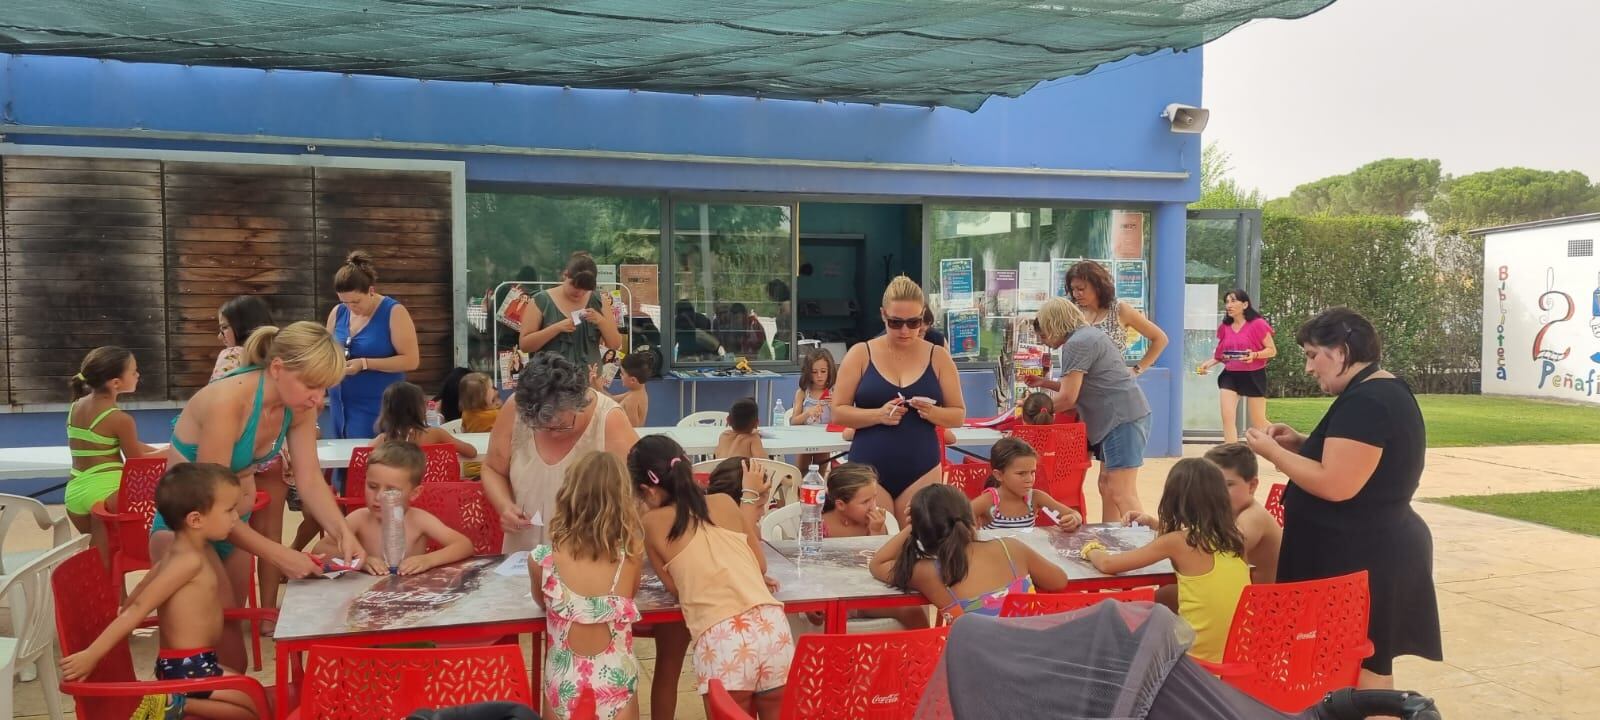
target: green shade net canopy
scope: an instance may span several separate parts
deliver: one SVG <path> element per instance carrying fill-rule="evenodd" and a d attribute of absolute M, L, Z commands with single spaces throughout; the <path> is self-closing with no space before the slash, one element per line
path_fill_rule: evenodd
<path fill-rule="evenodd" d="M 975 111 L 990 95 L 1018 96 L 1040 81 L 1085 73 L 1104 63 L 1164 49 L 1185 50 L 1208 42 L 1255 18 L 1298 18 L 1323 8 L 1334 0 L 722 0 L 577 0 L 566 2 L 519 2 L 512 0 L 0 0 L 0 52 L 75 56 L 130 61 L 339 72 L 426 79 L 947 106 Z"/>

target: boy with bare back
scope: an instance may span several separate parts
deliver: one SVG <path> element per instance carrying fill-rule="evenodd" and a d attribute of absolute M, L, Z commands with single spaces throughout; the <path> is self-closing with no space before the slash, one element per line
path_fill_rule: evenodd
<path fill-rule="evenodd" d="M 126 608 L 87 649 L 64 658 L 61 664 L 64 680 L 79 680 L 89 675 L 104 655 L 154 611 L 158 614 L 160 647 L 154 671 L 158 680 L 203 678 L 238 672 L 219 666 L 214 648 L 223 633 L 223 614 L 217 593 L 221 568 L 206 544 L 226 539 L 239 519 L 236 508 L 241 490 L 238 478 L 226 468 L 213 464 L 183 463 L 172 466 L 156 486 L 156 510 L 176 535 L 170 549 L 130 594 Z M 268 709 L 255 707 L 244 693 L 233 689 L 166 696 L 165 718 L 197 717 L 218 720 L 254 720 Z"/>

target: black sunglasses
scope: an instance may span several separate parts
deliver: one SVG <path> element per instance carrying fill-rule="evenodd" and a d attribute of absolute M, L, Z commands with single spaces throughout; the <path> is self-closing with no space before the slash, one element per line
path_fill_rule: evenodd
<path fill-rule="evenodd" d="M 885 316 L 885 322 L 886 326 L 892 329 L 899 329 L 906 328 L 915 330 L 920 328 L 923 323 L 923 318 L 919 317 L 907 318 L 900 318 L 889 316 Z"/>

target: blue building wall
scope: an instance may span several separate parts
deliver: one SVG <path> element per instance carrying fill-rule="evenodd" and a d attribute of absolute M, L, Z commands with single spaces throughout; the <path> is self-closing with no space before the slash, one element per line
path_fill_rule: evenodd
<path fill-rule="evenodd" d="M 956 110 L 411 80 L 290 71 L 260 71 L 0 54 L 0 130 L 8 143 L 289 154 L 307 153 L 305 145 L 277 142 L 281 138 L 319 139 L 318 155 L 464 160 L 470 182 L 508 182 L 557 187 L 759 192 L 837 197 L 864 196 L 910 204 L 947 199 L 1115 203 L 1153 209 L 1152 316 L 1174 339 L 1158 366 L 1140 380 L 1156 411 L 1149 455 L 1180 453 L 1180 390 L 1185 204 L 1198 196 L 1200 136 L 1172 134 L 1159 114 L 1167 103 L 1201 104 L 1202 55 L 1200 50 L 1130 58 L 1083 76 L 1047 83 L 1018 99 L 995 98 L 974 114 Z M 62 413 L 0 414 L 0 447 L 62 443 Z M 728 163 L 717 158 L 967 166 L 991 170 L 956 173 L 921 169 Z M 962 375 L 972 413 L 993 412 L 991 372 L 969 372 Z M 677 387 L 663 381 L 652 386 L 651 424 L 668 424 L 677 404 Z M 1190 173 L 1187 179 L 1042 174 L 1035 169 Z M 136 411 L 143 437 L 164 438 L 173 410 Z M 741 390 L 729 388 L 701 393 L 701 408 L 725 407 Z M 920 267 L 920 247 L 902 245 L 898 256 L 914 269 Z M 374 148 L 339 147 L 337 141 L 380 141 L 391 144 Z M 871 285 L 878 271 L 870 247 L 865 275 Z M 647 157 L 573 155 L 588 152 L 651 154 Z M 29 133 L 26 126 L 56 127 L 56 133 Z M 514 154 L 504 148 L 532 149 L 545 155 Z M 433 143 L 424 149 L 396 144 Z"/>

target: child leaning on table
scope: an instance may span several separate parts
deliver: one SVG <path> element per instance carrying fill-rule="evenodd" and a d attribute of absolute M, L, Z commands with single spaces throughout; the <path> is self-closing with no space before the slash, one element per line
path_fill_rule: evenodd
<path fill-rule="evenodd" d="M 578 707 L 587 697 L 599 719 L 638 718 L 637 689 L 640 667 L 633 653 L 633 624 L 641 619 L 634 598 L 641 583 L 645 550 L 637 499 L 621 461 L 609 453 L 591 450 L 570 466 L 556 495 L 549 543 L 531 550 L 528 567 L 535 601 L 546 611 L 548 652 L 545 657 L 543 695 L 553 717 L 563 720 L 579 715 Z"/>
<path fill-rule="evenodd" d="M 386 575 L 391 565 L 397 566 L 400 575 L 411 575 L 471 557 L 475 551 L 471 539 L 449 527 L 431 513 L 411 506 L 419 492 L 425 464 L 424 454 L 417 445 L 408 442 L 386 441 L 376 447 L 369 455 L 365 491 L 366 506 L 350 513 L 346 519 L 350 531 L 356 534 L 368 556 L 362 569 L 376 575 Z M 381 492 L 393 489 L 402 493 L 405 505 L 406 557 L 402 559 L 386 559 L 381 520 Z M 338 553 L 338 546 L 325 538 L 315 550 L 316 554 L 331 556 Z M 437 551 L 425 552 L 429 540 L 441 547 Z"/>
<path fill-rule="evenodd" d="M 227 469 L 215 464 L 185 463 L 172 466 L 156 485 L 156 510 L 176 535 L 169 550 L 129 595 L 125 609 L 89 647 L 60 661 L 64 681 L 86 678 L 110 649 L 125 638 L 154 611 L 158 614 L 160 647 L 155 664 L 155 676 L 162 680 L 207 678 L 239 672 L 219 666 L 214 648 L 224 631 L 223 610 L 218 598 L 218 585 L 224 573 L 207 544 L 225 539 L 239 519 L 236 507 L 241 490 L 238 478 Z M 252 720 L 267 709 L 255 707 L 246 694 L 237 690 L 211 691 L 148 697 L 140 709 L 170 718 L 195 717 L 223 720 Z"/>
<path fill-rule="evenodd" d="M 1170 559 L 1177 574 L 1179 615 L 1193 628 L 1197 636 L 1189 654 L 1210 662 L 1220 662 L 1237 604 L 1245 586 L 1250 584 L 1250 571 L 1242 557 L 1245 544 L 1235 523 L 1226 482 L 1218 466 L 1197 457 L 1179 460 L 1169 473 L 1158 508 L 1157 537 L 1146 546 L 1124 553 L 1112 553 L 1099 541 L 1083 545 L 1080 555 L 1102 573 L 1117 574 Z"/>
<path fill-rule="evenodd" d="M 692 656 L 701 695 L 706 695 L 711 678 L 720 680 L 740 707 L 764 720 L 777 718 L 795 645 L 782 606 L 771 593 L 776 584 L 765 577 L 765 562 L 754 522 L 725 494 L 705 494 L 693 479 L 690 462 L 679 445 L 668 436 L 652 435 L 641 438 L 629 452 L 628 467 L 636 492 L 649 509 L 643 516 L 647 552 L 667 590 L 675 594 L 692 638 Z"/>
<path fill-rule="evenodd" d="M 901 590 L 919 592 L 938 608 L 948 620 L 967 613 L 997 616 L 1007 594 L 1033 592 L 1036 587 L 1050 593 L 1066 589 L 1067 576 L 1062 568 L 1050 562 L 1015 537 L 979 541 L 971 505 L 962 492 L 948 485 L 932 485 L 915 494 L 909 509 L 910 524 L 881 547 L 872 558 L 869 568 L 874 577 Z"/>

